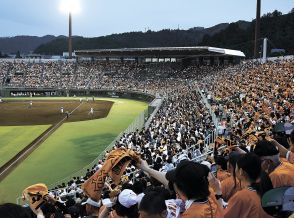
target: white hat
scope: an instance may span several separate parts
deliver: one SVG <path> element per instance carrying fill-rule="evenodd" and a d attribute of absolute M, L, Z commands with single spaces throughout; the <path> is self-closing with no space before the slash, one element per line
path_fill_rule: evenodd
<path fill-rule="evenodd" d="M 118 199 L 119 203 L 124 206 L 124 207 L 129 208 L 134 205 L 138 203 L 138 197 L 132 190 L 128 189 L 125 189 L 119 194 Z"/>
<path fill-rule="evenodd" d="M 95 201 L 90 198 L 88 198 L 87 201 L 82 203 L 82 205 L 88 204 L 92 206 L 100 208 L 99 207 L 101 206 L 101 202 L 100 201 L 98 202 Z"/>

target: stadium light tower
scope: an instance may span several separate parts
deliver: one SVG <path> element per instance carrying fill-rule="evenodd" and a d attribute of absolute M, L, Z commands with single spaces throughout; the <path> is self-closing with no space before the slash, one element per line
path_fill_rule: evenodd
<path fill-rule="evenodd" d="M 257 0 L 256 17 L 255 35 L 254 54 L 254 57 L 257 58 L 258 58 L 259 48 L 259 43 L 258 43 L 260 36 L 260 22 L 261 6 L 261 0 Z"/>
<path fill-rule="evenodd" d="M 73 58 L 72 57 L 72 14 L 78 13 L 80 12 L 80 8 L 79 1 L 77 0 L 63 0 L 60 5 L 60 10 L 63 12 L 67 13 L 69 16 L 69 28 L 68 43 L 68 47 L 69 59 Z"/>

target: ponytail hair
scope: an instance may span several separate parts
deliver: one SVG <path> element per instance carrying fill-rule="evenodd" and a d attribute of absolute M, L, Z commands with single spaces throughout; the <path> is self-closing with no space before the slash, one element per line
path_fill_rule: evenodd
<path fill-rule="evenodd" d="M 234 189 L 236 188 L 237 184 L 236 171 L 235 171 L 237 163 L 237 162 L 240 158 L 241 156 L 242 158 L 243 154 L 240 154 L 236 152 L 232 152 L 229 154 L 229 158 L 228 161 L 231 166 L 232 168 L 233 166 L 233 173 L 232 177 L 233 175 L 234 185 Z M 232 190 L 233 192 L 233 189 Z"/>
<path fill-rule="evenodd" d="M 262 171 L 260 175 L 260 179 L 259 183 L 253 182 L 252 184 L 251 182 L 251 187 L 255 190 L 256 190 L 260 197 L 261 197 L 268 191 L 274 188 L 273 187 L 271 180 L 269 176 L 266 172 Z"/>
<path fill-rule="evenodd" d="M 260 197 L 262 197 L 264 193 L 271 189 L 273 189 L 273 186 L 268 174 L 261 170 L 261 161 L 259 157 L 254 153 L 250 152 L 241 157 L 240 158 L 237 163 L 238 167 L 242 169 L 242 170 L 246 172 L 250 180 L 251 182 L 252 180 L 251 187 L 255 190 L 256 190 Z"/>

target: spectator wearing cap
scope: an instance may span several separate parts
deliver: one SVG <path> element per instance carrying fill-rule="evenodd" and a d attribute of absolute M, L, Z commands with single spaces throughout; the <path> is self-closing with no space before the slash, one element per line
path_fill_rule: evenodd
<path fill-rule="evenodd" d="M 137 218 L 139 217 L 138 206 L 139 201 L 140 203 L 141 198 L 131 190 L 129 189 L 124 189 L 119 195 L 115 207 L 115 211 L 118 216 L 130 218 Z"/>
<path fill-rule="evenodd" d="M 83 202 L 82 205 L 86 205 L 86 212 L 88 216 L 84 217 L 87 218 L 98 218 L 99 213 L 99 209 L 101 205 L 101 203 L 95 201 L 90 198 L 88 198 L 87 201 Z"/>
<path fill-rule="evenodd" d="M 208 167 L 204 165 L 190 161 L 185 160 L 178 164 L 177 169 L 169 171 L 166 175 L 166 178 L 172 183 L 178 198 L 182 199 L 185 203 L 185 210 L 181 216 L 185 218 L 212 217 L 219 218 L 223 217 L 223 210 L 214 195 L 214 193 L 210 192 L 209 187 L 208 177 L 209 171 Z"/>
<path fill-rule="evenodd" d="M 294 165 L 288 162 L 281 162 L 279 156 L 280 156 L 279 151 L 275 145 L 271 142 L 267 140 L 262 140 L 257 143 L 255 148 L 254 151 L 261 159 L 262 163 L 261 165 L 263 170 L 267 172 L 269 175 L 273 184 L 274 189 L 275 188 L 287 186 L 294 186 Z"/>

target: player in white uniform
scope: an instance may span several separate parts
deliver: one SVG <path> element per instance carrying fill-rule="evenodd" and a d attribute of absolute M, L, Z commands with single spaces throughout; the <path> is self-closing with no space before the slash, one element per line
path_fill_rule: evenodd
<path fill-rule="evenodd" d="M 92 108 L 91 106 L 89 114 L 92 116 L 93 116 L 94 112 L 93 106 Z"/>
<path fill-rule="evenodd" d="M 64 108 L 62 106 L 60 109 L 61 114 L 65 113 L 64 112 Z"/>

